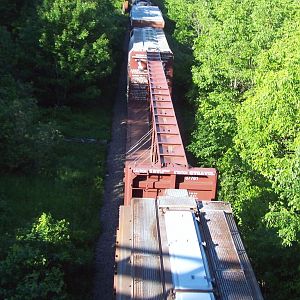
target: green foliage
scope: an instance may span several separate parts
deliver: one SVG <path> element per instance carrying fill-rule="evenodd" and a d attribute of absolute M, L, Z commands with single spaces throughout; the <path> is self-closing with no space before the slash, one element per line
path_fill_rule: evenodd
<path fill-rule="evenodd" d="M 0 26 L 0 67 L 1 65 L 0 71 L 0 75 L 6 75 L 11 73 L 15 64 L 15 45 L 12 39 L 10 34 L 5 27 Z"/>
<path fill-rule="evenodd" d="M 14 78 L 15 57 L 14 44 L 9 33 L 4 28 L 0 28 L 1 45 L 0 50 L 0 122 L 1 126 L 0 137 L 0 167 L 11 170 L 36 168 L 34 169 L 42 169 L 47 163 L 48 155 L 58 136 L 57 132 L 52 125 L 39 122 L 39 111 L 35 100 L 31 95 L 31 87 Z"/>
<path fill-rule="evenodd" d="M 49 213 L 48 215 L 44 213 L 33 223 L 32 227 L 17 235 L 16 241 L 10 249 L 5 260 L 0 262 L 1 285 L 0 296 L 6 299 L 63 299 L 67 297 L 64 291 L 64 274 L 62 269 L 62 265 L 70 260 L 69 249 L 70 248 L 69 225 L 65 220 L 55 221 Z"/>
<path fill-rule="evenodd" d="M 40 46 L 54 62 L 56 77 L 55 85 L 60 87 L 64 95 L 69 92 L 68 90 L 73 81 L 79 81 L 88 82 L 89 86 L 97 79 L 111 73 L 112 67 L 112 63 L 111 56 L 109 52 L 109 41 L 104 33 L 99 35 L 96 19 L 100 17 L 97 13 L 97 1 L 76 1 L 54 0 L 47 1 L 45 0 L 38 10 L 38 15 L 41 20 L 40 38 L 39 41 Z"/>
<path fill-rule="evenodd" d="M 270 210 L 265 217 L 267 222 L 270 227 L 277 228 L 279 236 L 282 240 L 283 244 L 291 246 L 293 242 L 299 242 L 300 236 L 300 218 L 299 214 L 300 210 L 300 183 L 299 179 L 300 173 L 300 166 L 299 162 L 300 156 L 300 148 L 298 148 L 289 160 L 286 160 L 282 168 L 277 172 L 276 177 L 273 183 L 273 187 L 280 197 L 280 201 L 270 205 Z"/>
<path fill-rule="evenodd" d="M 0 298 L 15 299 L 91 299 L 93 272 L 93 264 L 95 241 L 99 233 L 99 223 L 98 216 L 103 190 L 103 180 L 105 172 L 105 145 L 99 144 L 85 144 L 60 140 L 52 150 L 55 159 L 41 175 L 4 174 L 0 175 L 0 211 L 1 215 L 0 230 L 0 262 L 3 266 L 3 272 L 10 272 L 9 276 L 3 273 L 7 279 L 0 284 Z M 110 109 L 87 108 L 81 109 L 60 108 L 43 110 L 43 121 L 55 120 L 59 129 L 66 135 L 73 137 L 90 137 L 109 140 Z"/>
<path fill-rule="evenodd" d="M 165 4 L 166 4 L 168 15 L 172 20 L 176 21 L 174 35 L 179 42 L 184 44 L 188 44 L 190 48 L 192 48 L 194 39 L 198 37 L 205 26 L 206 25 L 203 21 L 203 19 L 209 17 L 206 13 L 207 11 L 201 9 L 200 6 L 203 6 L 203 1 L 185 1 L 181 0 L 177 1 L 172 0 L 168 0 Z"/>
<path fill-rule="evenodd" d="M 0 21 L 0 25 L 7 27 L 12 30 L 14 26 L 13 23 L 16 22 L 19 16 L 23 6 L 25 6 L 29 0 L 1 0 L 0 3 L 0 10 L 2 14 L 1 20 Z"/>
<path fill-rule="evenodd" d="M 22 75 L 24 79 L 33 81 L 38 97 L 46 103 L 59 105 L 73 102 L 93 100 L 99 97 L 101 90 L 100 86 L 101 80 L 111 74 L 115 64 L 112 52 L 112 47 L 119 35 L 118 31 L 121 25 L 121 19 L 110 1 L 74 0 L 70 1 L 62 0 L 43 0 L 35 7 L 27 11 L 23 18 L 27 20 L 19 32 L 19 43 L 20 47 L 19 60 L 20 67 L 24 66 L 25 71 Z M 29 48 L 33 53 L 28 53 Z"/>
<path fill-rule="evenodd" d="M 41 170 L 47 163 L 48 155 L 53 146 L 56 142 L 58 135 L 57 131 L 51 128 L 50 124 L 43 124 L 38 121 L 38 117 L 39 113 L 36 104 L 35 100 L 31 97 L 27 87 L 16 81 L 10 75 L 4 76 L 0 79 L 0 122 L 2 126 L 0 134 L 0 154 L 0 165 L 5 168 L 12 170 L 18 169 L 37 168 Z"/>
<path fill-rule="evenodd" d="M 278 195 L 281 201 L 270 205 L 271 210 L 266 216 L 269 225 L 276 228 L 285 245 L 290 245 L 294 240 L 299 242 L 300 224 L 299 212 L 300 208 L 299 184 L 297 179 L 299 169 L 300 125 L 299 121 L 300 115 L 299 99 L 300 87 L 300 74 L 299 69 L 300 65 L 300 29 L 299 16 L 295 20 L 289 21 L 282 29 L 282 36 L 274 42 L 270 49 L 261 53 L 258 59 L 258 66 L 255 78 L 256 85 L 249 93 L 238 114 L 238 133 L 236 141 L 243 159 L 247 161 L 258 171 L 272 182 L 274 190 Z"/>
<path fill-rule="evenodd" d="M 43 213 L 33 225 L 30 231 L 24 233 L 20 233 L 17 237 L 17 240 L 32 241 L 39 241 L 46 242 L 52 244 L 57 244 L 69 240 L 70 238 L 68 231 L 69 223 L 64 220 L 56 221 L 55 223 L 51 215 L 46 215 L 48 214 Z"/>
<path fill-rule="evenodd" d="M 121 50 L 120 43 L 122 32 L 123 19 L 117 10 L 119 0 L 96 1 L 92 0 L 15 0 L 11 1 L 3 0 L 0 4 L 1 15 L 0 26 L 0 163 L 1 170 L 0 175 L 0 299 L 91 299 L 93 272 L 93 252 L 96 238 L 99 233 L 98 213 L 101 202 L 103 187 L 105 152 L 105 143 L 86 144 L 73 142 L 62 137 L 109 139 L 110 113 L 110 103 L 106 105 L 111 99 L 111 84 L 116 84 L 111 76 Z M 76 105 L 77 109 L 61 107 L 66 103 Z M 101 108 L 94 106 L 99 99 L 102 104 Z M 47 105 L 48 109 L 42 109 L 38 105 Z M 85 109 L 81 108 L 80 102 L 85 102 Z"/>
<path fill-rule="evenodd" d="M 236 104 L 233 100 L 236 96 L 236 92 L 228 90 L 228 92 L 217 92 L 219 91 L 211 92 L 205 99 L 203 95 L 197 100 L 198 108 L 196 115 L 196 122 L 197 126 L 195 131 L 193 133 L 193 142 L 189 148 L 195 155 L 199 159 L 199 163 L 202 165 L 216 166 L 219 158 L 223 156 L 227 150 L 232 144 L 232 138 L 236 130 L 235 123 L 235 116 Z"/>

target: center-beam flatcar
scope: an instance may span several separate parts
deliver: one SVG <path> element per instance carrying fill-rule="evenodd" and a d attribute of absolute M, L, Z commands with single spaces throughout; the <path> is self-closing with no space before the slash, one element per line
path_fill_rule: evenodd
<path fill-rule="evenodd" d="M 217 171 L 213 168 L 194 168 L 188 165 L 171 98 L 173 71 L 173 54 L 169 47 L 163 31 L 164 24 L 161 13 L 157 7 L 145 5 L 133 5 L 131 12 L 131 21 L 132 29 L 130 37 L 128 59 L 128 109 L 126 157 L 124 173 L 124 205 L 120 206 L 119 224 L 116 243 L 116 265 L 114 283 L 115 299 L 155 299 L 208 300 L 219 299 L 238 300 L 263 299 L 228 203 L 210 200 L 216 200 Z"/>

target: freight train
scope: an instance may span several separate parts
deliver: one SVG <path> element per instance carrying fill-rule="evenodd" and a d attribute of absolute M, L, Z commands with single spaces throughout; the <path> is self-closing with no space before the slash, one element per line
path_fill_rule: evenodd
<path fill-rule="evenodd" d="M 173 55 L 163 31 L 165 23 L 160 9 L 149 2 L 136 0 L 132 5 L 130 16 L 131 31 L 128 54 L 127 106 L 128 110 L 126 155 L 124 173 L 124 203 L 119 210 L 119 226 L 117 230 L 115 260 L 114 293 L 116 299 L 179 299 L 184 300 L 211 299 L 263 299 L 253 271 L 234 220 L 230 204 L 216 200 L 217 180 L 217 170 L 213 168 L 194 168 L 188 164 L 172 101 Z"/>

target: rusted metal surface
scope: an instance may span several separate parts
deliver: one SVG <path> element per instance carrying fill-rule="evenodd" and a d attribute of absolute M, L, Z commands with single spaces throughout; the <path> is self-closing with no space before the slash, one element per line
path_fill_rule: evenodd
<path fill-rule="evenodd" d="M 263 299 L 253 271 L 244 247 L 234 220 L 229 203 L 217 202 L 201 202 L 200 216 L 201 230 L 205 239 L 208 256 L 210 260 L 213 274 L 215 278 L 217 288 L 220 299 L 229 300 L 246 300 L 255 299 L 259 300 Z"/>
<path fill-rule="evenodd" d="M 162 279 L 161 256 L 157 224 L 155 203 L 154 199 L 132 199 L 131 206 L 125 207 L 131 216 L 121 214 L 119 227 L 124 230 L 118 232 L 118 242 L 116 246 L 116 254 L 120 257 L 117 262 L 115 278 L 115 285 L 116 299 L 163 299 L 164 287 Z M 130 252 L 130 258 L 128 255 Z M 124 276 L 126 279 L 124 282 Z"/>
<path fill-rule="evenodd" d="M 128 69 L 128 110 L 127 133 L 127 151 L 125 167 L 125 198 L 124 203 L 129 204 L 132 197 L 155 197 L 163 194 L 166 188 L 188 189 L 190 194 L 200 200 L 210 200 L 215 198 L 216 194 L 217 173 L 215 169 L 195 168 L 188 167 L 176 119 L 170 94 L 173 71 L 173 56 L 162 30 L 147 28 L 141 28 L 132 30 L 130 45 Z M 161 161 L 158 165 L 151 155 L 156 148 L 160 154 Z M 147 54 L 147 50 L 155 49 L 153 54 Z M 150 147 L 150 137 L 153 145 L 157 145 L 155 149 Z M 159 60 L 157 61 L 153 56 L 159 56 Z"/>
<path fill-rule="evenodd" d="M 114 292 L 116 296 L 116 299 L 132 299 L 132 294 L 131 290 L 132 280 L 130 261 L 131 257 L 132 241 L 132 234 L 133 230 L 132 225 L 132 216 L 131 212 L 130 207 L 126 206 L 121 206 L 119 214 L 119 227 L 117 230 L 116 241 L 115 264 L 114 288 Z"/>
<path fill-rule="evenodd" d="M 232 214 L 228 213 L 225 214 L 225 215 L 228 226 L 231 232 L 234 244 L 236 249 L 243 269 L 248 283 L 251 288 L 252 292 L 255 296 L 254 299 L 258 299 L 259 300 L 263 299 L 260 289 L 258 285 L 249 259 L 246 252 L 245 248 L 244 248 L 242 240 Z"/>
<path fill-rule="evenodd" d="M 128 67 L 128 111 L 127 134 L 127 150 L 126 163 L 130 162 L 135 164 L 144 162 L 150 163 L 149 152 L 146 151 L 149 147 L 147 140 L 150 134 L 147 134 L 152 130 L 149 118 L 150 114 L 149 97 L 149 84 L 147 66 L 147 50 L 152 49 L 156 49 L 157 52 L 162 54 L 164 65 L 165 66 L 164 70 L 169 82 L 168 85 L 171 90 L 171 81 L 173 74 L 173 55 L 169 47 L 163 31 L 161 29 L 145 28 L 135 28 L 131 33 L 130 43 L 129 44 Z"/>
<path fill-rule="evenodd" d="M 188 190 L 189 195 L 193 197 L 196 200 L 212 200 L 216 198 L 217 173 L 214 168 L 199 168 L 183 167 L 177 166 L 160 168 L 145 164 L 137 165 L 129 163 L 126 163 L 125 168 L 125 172 L 124 183 L 125 187 L 124 196 L 124 204 L 129 206 L 131 198 L 136 197 L 154 198 L 158 196 L 163 196 L 166 189 L 184 189 Z"/>
<path fill-rule="evenodd" d="M 177 258 L 177 260 L 187 260 L 191 263 L 196 266 L 192 273 L 198 274 L 198 266 L 201 271 L 204 264 L 200 258 L 199 262 L 187 254 L 183 256 L 174 253 L 170 256 L 170 245 L 168 241 L 170 238 L 170 225 L 166 227 L 166 222 L 171 223 L 166 218 L 165 207 L 157 203 L 156 199 L 133 198 L 130 206 L 123 206 L 120 211 L 120 222 L 117 234 L 116 254 L 117 258 L 116 272 L 114 281 L 115 285 L 116 299 L 181 299 L 181 295 L 194 294 L 203 295 L 204 293 L 211 294 L 212 288 L 210 284 L 208 273 L 201 279 L 209 283 L 207 288 L 197 288 L 197 284 L 193 291 L 190 287 L 189 282 L 194 286 L 197 281 L 201 282 L 200 278 L 195 277 L 191 277 L 184 273 L 174 270 L 174 264 L 172 269 L 171 259 Z M 181 198 L 181 201 L 187 205 L 181 208 L 183 213 L 193 216 L 197 207 L 194 201 L 188 198 Z M 167 199 L 162 199 L 160 203 L 164 204 L 168 203 L 169 209 L 169 213 L 175 207 L 174 213 L 178 213 L 178 207 L 174 206 L 172 200 L 174 197 Z M 195 235 L 193 241 L 200 247 L 195 231 L 190 233 Z M 179 236 L 183 242 L 186 235 L 181 233 Z M 185 279 L 178 285 L 178 278 Z M 172 249 L 176 249 L 176 242 Z"/>
<path fill-rule="evenodd" d="M 161 257 L 157 224 L 155 213 L 155 201 L 146 201 L 143 199 L 135 199 L 133 207 L 133 224 L 134 232 L 133 237 L 132 268 L 133 276 L 135 279 L 133 290 L 134 298 L 141 299 L 141 298 L 148 299 L 161 299 L 163 292 L 163 288 L 161 274 Z"/>

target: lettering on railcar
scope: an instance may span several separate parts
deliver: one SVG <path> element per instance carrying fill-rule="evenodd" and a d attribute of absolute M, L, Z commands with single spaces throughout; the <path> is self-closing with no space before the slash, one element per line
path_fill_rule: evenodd
<path fill-rule="evenodd" d="M 147 173 L 148 170 L 147 169 L 135 168 L 137 169 L 133 169 L 133 173 Z"/>
<path fill-rule="evenodd" d="M 170 170 L 166 169 L 149 169 L 149 173 L 157 174 L 161 174 L 170 173 Z"/>
<path fill-rule="evenodd" d="M 182 171 L 176 171 L 175 169 L 174 174 L 181 175 L 188 175 L 188 171 L 184 171 L 180 170 Z"/>
<path fill-rule="evenodd" d="M 192 197 L 196 199 L 198 198 L 198 194 L 195 192 L 188 192 L 190 197 Z"/>
<path fill-rule="evenodd" d="M 131 74 L 136 75 L 143 75 L 145 73 L 146 75 L 145 71 L 137 69 L 131 69 Z"/>
<path fill-rule="evenodd" d="M 183 179 L 185 179 L 185 181 L 198 181 L 199 179 L 199 177 L 193 176 L 187 176 Z"/>
<path fill-rule="evenodd" d="M 208 171 L 189 171 L 189 175 L 193 175 L 208 176 L 214 176 L 215 174 L 214 172 Z"/>

